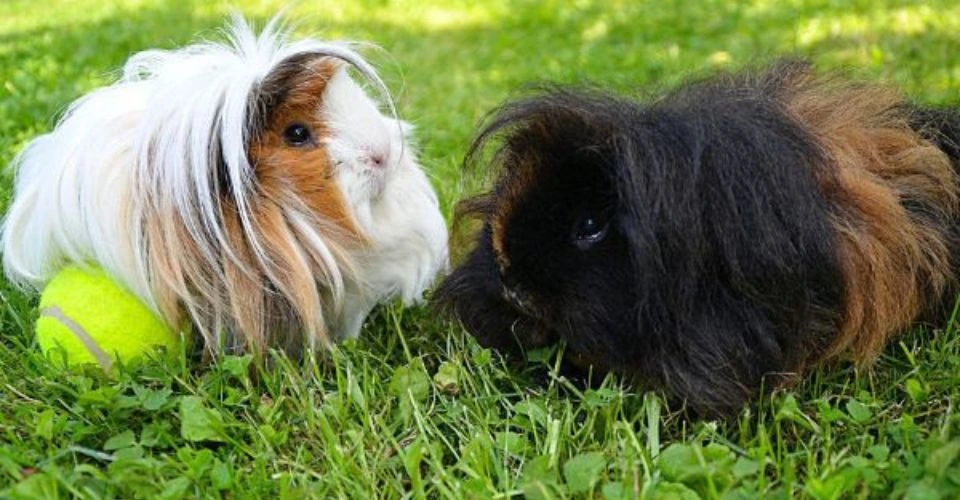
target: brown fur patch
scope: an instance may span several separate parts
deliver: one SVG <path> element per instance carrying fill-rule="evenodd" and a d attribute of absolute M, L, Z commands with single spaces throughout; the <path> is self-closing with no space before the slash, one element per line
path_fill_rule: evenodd
<path fill-rule="evenodd" d="M 338 225 L 346 232 L 359 239 L 360 234 L 349 214 L 344 196 L 334 179 L 333 165 L 320 143 L 330 132 L 317 113 L 322 103 L 322 97 L 328 81 L 342 66 L 342 62 L 329 58 L 323 58 L 303 64 L 303 68 L 285 83 L 280 83 L 282 99 L 270 115 L 267 126 L 260 136 L 251 142 L 249 154 L 260 185 L 266 194 L 279 188 L 295 190 L 313 212 Z M 315 144 L 296 147 L 287 146 L 283 137 L 284 129 L 293 124 L 301 124 L 309 127 Z"/>
<path fill-rule="evenodd" d="M 330 342 L 323 308 L 326 297 L 318 282 L 326 272 L 321 256 L 314 255 L 285 211 L 292 209 L 309 214 L 311 224 L 323 224 L 322 230 L 332 252 L 342 258 L 341 247 L 361 242 L 362 237 L 351 216 L 343 194 L 334 177 L 334 167 L 322 143 L 330 131 L 318 114 L 327 82 L 343 67 L 341 62 L 330 57 L 304 61 L 279 84 L 281 97 L 269 115 L 266 128 L 250 144 L 249 155 L 257 177 L 258 203 L 254 210 L 255 230 L 270 257 L 262 276 L 251 277 L 260 280 L 259 285 L 239 270 L 233 273 L 234 284 L 242 290 L 249 286 L 260 286 L 262 299 L 240 298 L 234 306 L 235 319 L 245 323 L 239 330 L 255 332 L 251 347 L 264 347 L 267 337 L 283 333 L 277 330 L 303 331 L 322 345 Z M 285 129 L 294 124 L 302 124 L 310 130 L 313 142 L 300 146 L 288 145 L 283 137 Z M 300 348 L 294 338 L 272 338 L 268 343 L 281 344 L 290 352 Z M 257 310 L 261 317 L 269 318 L 266 325 L 258 316 L 240 310 Z M 270 283 L 269 291 L 263 292 L 264 283 Z"/>
<path fill-rule="evenodd" d="M 892 336 L 908 328 L 931 302 L 938 300 L 953 279 L 949 266 L 949 252 L 943 228 L 919 219 L 903 206 L 906 198 L 949 220 L 958 214 L 957 179 L 945 154 L 908 126 L 904 102 L 896 91 L 884 87 L 820 81 L 808 73 L 792 76 L 782 97 L 788 109 L 822 146 L 828 165 L 818 175 L 818 182 L 833 210 L 840 262 L 845 274 L 846 302 L 840 332 L 819 355 L 821 360 L 848 355 L 860 364 L 872 360 Z"/>

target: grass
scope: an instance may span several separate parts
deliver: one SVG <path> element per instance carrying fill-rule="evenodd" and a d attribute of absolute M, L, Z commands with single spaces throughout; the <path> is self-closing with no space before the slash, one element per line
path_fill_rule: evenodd
<path fill-rule="evenodd" d="M 177 365 L 151 364 L 108 380 L 94 371 L 59 372 L 41 358 L 31 340 L 36 300 L 0 281 L 0 497 L 274 497 L 635 498 L 873 497 L 956 498 L 960 493 L 960 339 L 954 330 L 913 332 L 891 346 L 869 371 L 842 365 L 819 371 L 795 388 L 768 396 L 730 421 L 691 421 L 656 398 L 609 378 L 587 390 L 555 375 L 556 351 L 537 351 L 527 366 L 513 366 L 422 309 L 380 308 L 360 338 L 319 359 L 294 362 L 276 355 L 255 379 L 249 376 L 250 357 L 228 357 L 209 367 L 185 358 Z M 722 2 L 550 0 L 467 2 L 393 0 L 294 3 L 290 10 L 300 33 L 371 40 L 386 50 L 370 53 L 398 98 L 401 113 L 418 125 L 423 160 L 449 213 L 454 201 L 477 184 L 459 173 L 458 163 L 475 125 L 487 111 L 528 81 L 593 82 L 644 96 L 715 67 L 735 67 L 780 54 L 807 54 L 823 68 L 850 68 L 855 74 L 896 83 L 920 101 L 936 104 L 960 103 L 960 5 L 944 2 L 852 0 Z M 200 0 L 48 1 L 8 0 L 0 4 L 0 163 L 7 164 L 29 138 L 50 128 L 56 115 L 74 98 L 109 79 L 131 52 L 148 47 L 175 47 L 202 35 L 215 36 L 228 7 Z M 282 6 L 278 2 L 250 0 L 240 10 L 261 22 Z M 9 199 L 9 177 L 3 178 L 0 202 Z"/>

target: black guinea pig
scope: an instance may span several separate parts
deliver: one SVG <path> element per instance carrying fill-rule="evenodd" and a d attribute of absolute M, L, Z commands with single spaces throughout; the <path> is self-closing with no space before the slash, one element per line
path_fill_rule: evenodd
<path fill-rule="evenodd" d="M 468 165 L 489 157 L 497 177 L 490 191 L 460 203 L 457 218 L 478 218 L 482 223 L 471 251 L 435 292 L 435 301 L 483 344 L 511 352 L 563 341 L 574 364 L 621 373 L 702 413 L 728 414 L 741 408 L 764 388 L 776 387 L 820 363 L 836 359 L 869 363 L 892 336 L 954 304 L 958 245 L 958 167 L 960 163 L 960 112 L 916 106 L 888 87 L 817 74 L 805 61 L 780 61 L 765 69 L 718 75 L 686 85 L 650 102 L 637 102 L 598 91 L 555 88 L 504 105 L 484 124 L 466 159 Z M 498 144 L 491 156 L 483 154 L 491 143 Z"/>

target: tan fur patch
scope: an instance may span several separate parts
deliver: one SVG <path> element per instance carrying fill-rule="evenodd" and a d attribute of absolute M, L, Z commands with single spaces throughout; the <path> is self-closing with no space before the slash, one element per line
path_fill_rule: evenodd
<path fill-rule="evenodd" d="M 809 74 L 802 74 L 790 81 L 782 98 L 788 110 L 814 135 L 826 154 L 829 164 L 818 180 L 828 202 L 832 204 L 835 216 L 833 221 L 839 244 L 839 260 L 845 276 L 846 303 L 840 331 L 821 355 L 825 359 L 848 355 L 860 363 L 872 360 L 892 336 L 908 328 L 932 299 L 938 299 L 953 279 L 949 266 L 948 247 L 939 228 L 930 226 L 912 216 L 902 205 L 905 196 L 950 217 L 958 213 L 957 179 L 945 154 L 910 128 L 899 93 L 884 87 L 818 81 Z"/>
<path fill-rule="evenodd" d="M 163 223 L 146 225 L 146 237 L 152 262 L 149 279 L 150 283 L 166 285 L 164 286 L 154 286 L 158 309 L 163 317 L 172 324 L 180 324 L 184 321 L 179 297 L 186 293 L 192 292 L 186 281 L 186 277 L 199 271 L 193 267 L 187 269 L 190 263 L 202 261 L 198 249 L 183 222 L 171 207 L 154 207 L 157 220 Z"/>
<path fill-rule="evenodd" d="M 228 300 L 232 317 L 237 329 L 244 333 L 245 346 L 253 352 L 265 352 L 270 334 L 266 324 L 269 320 L 266 309 L 267 305 L 263 289 L 266 279 L 257 269 L 248 264 L 242 267 L 229 258 L 224 261 L 224 275 L 226 288 L 230 291 Z M 241 263 L 253 263 L 254 258 L 244 237 L 238 215 L 232 203 L 226 202 L 224 206 L 225 229 L 232 249 Z"/>

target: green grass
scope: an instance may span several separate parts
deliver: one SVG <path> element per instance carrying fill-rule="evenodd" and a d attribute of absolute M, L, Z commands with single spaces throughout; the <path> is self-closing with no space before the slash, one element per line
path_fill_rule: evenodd
<path fill-rule="evenodd" d="M 94 372 L 60 372 L 38 356 L 32 337 L 36 300 L 0 282 L 0 497 L 406 497 L 650 498 L 863 497 L 956 498 L 960 493 L 960 339 L 954 330 L 914 332 L 889 348 L 869 372 L 842 365 L 819 371 L 791 390 L 770 395 L 728 422 L 690 421 L 652 395 L 626 388 L 614 377 L 587 391 L 554 374 L 557 352 L 538 351 L 528 366 L 510 366 L 425 310 L 384 307 L 368 322 L 362 337 L 321 359 L 293 362 L 277 356 L 250 378 L 248 357 L 228 357 L 209 367 L 185 359 L 176 367 L 158 364 L 108 380 Z M 849 68 L 857 75 L 896 83 L 920 101 L 938 104 L 960 103 L 960 5 L 892 0 L 752 1 L 494 1 L 484 2 L 344 0 L 296 3 L 289 12 L 303 34 L 371 40 L 386 50 L 370 53 L 397 97 L 402 115 L 418 125 L 423 161 L 440 192 L 445 211 L 476 182 L 460 174 L 458 164 L 473 128 L 487 111 L 529 81 L 592 82 L 642 96 L 720 66 L 739 66 L 781 54 L 807 54 L 823 68 Z M 227 6 L 203 1 L 6 0 L 0 4 L 0 163 L 6 164 L 31 136 L 48 129 L 67 102 L 111 78 L 130 52 L 149 47 L 173 47 L 218 32 Z M 241 10 L 262 22 L 280 7 L 278 2 L 250 0 Z M 9 176 L 2 181 L 2 203 L 9 198 Z"/>

